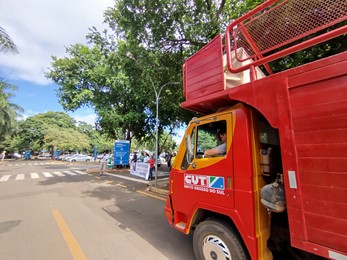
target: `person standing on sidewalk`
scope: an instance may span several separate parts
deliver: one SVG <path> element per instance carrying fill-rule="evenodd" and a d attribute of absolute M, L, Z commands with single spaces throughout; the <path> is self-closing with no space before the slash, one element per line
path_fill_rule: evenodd
<path fill-rule="evenodd" d="M 171 159 L 170 160 L 170 169 L 169 167 L 170 171 L 173 164 L 176 157 L 176 153 L 175 151 L 172 155 Z"/>
<path fill-rule="evenodd" d="M 151 181 L 153 178 L 153 171 L 155 167 L 155 161 L 153 155 L 151 155 L 149 160 L 148 161 L 148 162 L 150 166 L 149 172 L 149 176 L 148 180 Z"/>
<path fill-rule="evenodd" d="M 106 152 L 105 150 L 103 154 L 103 155 L 100 160 L 100 176 L 105 175 L 106 170 L 107 166 L 107 163 L 109 156 Z"/>

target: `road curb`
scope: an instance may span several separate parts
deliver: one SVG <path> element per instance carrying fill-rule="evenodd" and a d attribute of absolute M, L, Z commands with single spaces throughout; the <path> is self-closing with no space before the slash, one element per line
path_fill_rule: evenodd
<path fill-rule="evenodd" d="M 157 186 L 158 187 L 152 186 L 150 185 L 148 188 L 149 191 L 160 194 L 164 195 L 168 195 L 169 193 L 169 191 L 165 189 L 161 188 Z"/>
<path fill-rule="evenodd" d="M 117 177 L 117 173 L 124 172 L 128 171 L 127 170 L 115 169 L 108 169 L 107 168 L 106 173 L 110 173 L 110 177 L 111 176 L 128 179 L 128 180 L 140 182 L 147 183 L 147 190 L 158 194 L 165 195 L 165 196 L 169 194 L 168 187 L 168 179 L 161 179 L 159 185 L 158 182 L 156 187 L 153 180 L 151 183 L 143 179 L 138 179 L 131 177 L 119 175 Z M 87 167 L 86 172 L 90 174 L 97 174 L 100 172 L 99 168 L 88 168 Z"/>

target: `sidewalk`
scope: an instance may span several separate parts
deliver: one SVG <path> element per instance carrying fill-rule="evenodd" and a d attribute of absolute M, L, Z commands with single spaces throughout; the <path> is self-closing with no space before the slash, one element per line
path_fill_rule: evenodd
<path fill-rule="evenodd" d="M 131 174 L 130 175 L 130 170 L 129 168 L 123 169 L 125 168 L 119 169 L 107 169 L 107 175 L 112 176 L 118 178 L 126 179 L 132 181 L 143 183 L 147 185 L 147 190 L 156 193 L 164 195 L 167 195 L 169 192 L 169 170 L 167 166 L 166 165 L 162 165 L 158 168 L 157 185 L 155 185 L 155 180 L 149 181 L 146 180 L 138 176 Z M 86 170 L 87 173 L 92 173 L 99 174 L 99 166 L 97 165 L 90 165 Z"/>

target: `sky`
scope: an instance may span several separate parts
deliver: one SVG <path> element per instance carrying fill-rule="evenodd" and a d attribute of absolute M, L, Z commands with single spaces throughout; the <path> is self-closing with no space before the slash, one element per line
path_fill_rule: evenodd
<path fill-rule="evenodd" d="M 10 53 L 0 53 L 0 77 L 7 82 L 14 85 L 18 88 L 14 93 L 15 97 L 11 99 L 11 102 L 24 108 L 23 118 L 50 111 L 64 111 L 58 100 L 56 93 L 58 86 L 52 83 L 49 79 L 45 78 L 44 74 L 48 69 L 52 60 L 51 56 L 53 55 L 59 58 L 66 56 L 65 48 L 76 43 L 87 44 L 85 36 L 88 34 L 90 27 L 94 26 L 100 31 L 107 27 L 103 22 L 103 14 L 106 9 L 114 5 L 114 0 L 4 0 L 0 0 L 0 25 L 8 34 L 17 46 L 19 50 L 18 54 L 14 55 Z M 96 116 L 93 109 L 89 108 L 83 108 L 73 112 L 67 113 L 78 121 L 84 121 L 90 124 L 94 125 Z"/>

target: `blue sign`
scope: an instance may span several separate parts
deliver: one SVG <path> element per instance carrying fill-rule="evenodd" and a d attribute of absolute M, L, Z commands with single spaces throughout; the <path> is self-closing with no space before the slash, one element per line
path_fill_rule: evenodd
<path fill-rule="evenodd" d="M 53 159 L 58 159 L 58 158 L 61 154 L 61 150 L 57 150 L 54 152 Z"/>
<path fill-rule="evenodd" d="M 126 140 L 117 140 L 115 141 L 114 150 L 114 165 L 129 165 L 130 147 L 130 141 Z"/>

